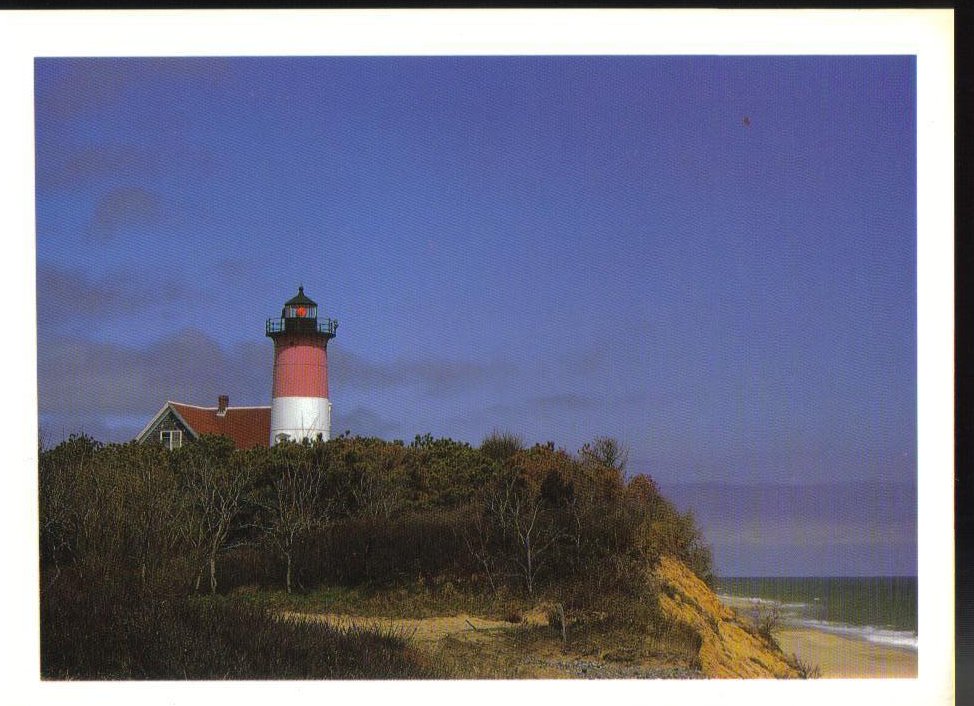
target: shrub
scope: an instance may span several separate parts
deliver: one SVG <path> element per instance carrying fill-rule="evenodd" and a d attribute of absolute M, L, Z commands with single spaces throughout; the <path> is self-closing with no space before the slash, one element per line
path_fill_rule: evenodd
<path fill-rule="evenodd" d="M 521 437 L 511 432 L 503 432 L 495 430 L 483 440 L 480 447 L 480 451 L 491 460 L 497 463 L 502 463 L 519 451 L 524 449 L 525 445 Z"/>
<path fill-rule="evenodd" d="M 793 665 L 799 674 L 799 678 L 806 679 L 815 679 L 821 677 L 821 668 L 817 665 L 812 665 L 801 660 L 796 655 L 792 655 L 792 660 Z"/>
<path fill-rule="evenodd" d="M 770 643 L 775 643 L 774 632 L 778 629 L 780 621 L 780 614 L 778 604 L 773 604 L 765 609 L 757 609 L 757 614 L 755 617 L 755 627 L 759 635 L 765 640 Z"/>

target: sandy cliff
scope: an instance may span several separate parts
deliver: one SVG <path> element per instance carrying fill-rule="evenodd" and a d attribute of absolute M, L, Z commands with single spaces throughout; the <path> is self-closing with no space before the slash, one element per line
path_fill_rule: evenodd
<path fill-rule="evenodd" d="M 663 557 L 653 574 L 660 586 L 660 604 L 665 616 L 689 627 L 701 636 L 699 658 L 700 668 L 708 677 L 723 678 L 794 678 L 800 676 L 778 647 L 760 637 L 735 613 L 721 603 L 713 592 L 682 563 L 669 557 Z"/>

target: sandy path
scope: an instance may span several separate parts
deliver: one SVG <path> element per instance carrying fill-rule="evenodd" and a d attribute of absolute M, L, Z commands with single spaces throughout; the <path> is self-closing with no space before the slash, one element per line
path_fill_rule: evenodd
<path fill-rule="evenodd" d="M 559 640 L 533 645 L 529 653 L 522 652 L 498 639 L 521 625 L 546 625 L 548 620 L 540 610 L 523 614 L 523 622 L 519 624 L 466 615 L 414 618 L 370 617 L 331 613 L 307 613 L 286 610 L 282 615 L 291 620 L 323 623 L 342 628 L 352 627 L 390 629 L 401 634 L 434 654 L 439 650 L 455 650 L 462 647 L 460 660 L 476 660 L 487 669 L 482 672 L 467 661 L 463 678 L 604 679 L 640 678 L 647 679 L 694 679 L 703 677 L 700 673 L 683 667 L 653 662 L 609 663 L 597 658 L 563 654 Z"/>
<path fill-rule="evenodd" d="M 435 642 L 451 636 L 475 640 L 502 631 L 512 630 L 516 625 L 509 622 L 492 620 L 468 615 L 433 617 L 415 619 L 383 617 L 366 617 L 329 613 L 303 613 L 288 611 L 282 615 L 291 619 L 323 623 L 342 628 L 353 626 L 368 628 L 377 627 L 381 629 L 401 631 L 407 638 L 422 642 Z"/>
<path fill-rule="evenodd" d="M 775 636 L 783 651 L 788 655 L 795 654 L 805 663 L 819 666 L 822 678 L 885 678 L 917 676 L 917 654 L 913 651 L 886 646 L 808 628 L 794 628 L 786 627 L 775 630 Z M 284 616 L 296 620 L 326 623 L 338 627 L 353 626 L 401 631 L 403 635 L 417 642 L 430 644 L 451 637 L 471 643 L 493 640 L 499 635 L 516 627 L 513 623 L 466 615 L 415 618 L 369 617 L 330 613 L 306 613 L 287 611 Z"/>
<path fill-rule="evenodd" d="M 811 665 L 818 665 L 824 678 L 885 678 L 917 676 L 917 655 L 915 651 L 887 646 L 807 628 L 781 628 L 775 632 L 775 637 L 786 654 L 796 654 L 802 661 Z"/>

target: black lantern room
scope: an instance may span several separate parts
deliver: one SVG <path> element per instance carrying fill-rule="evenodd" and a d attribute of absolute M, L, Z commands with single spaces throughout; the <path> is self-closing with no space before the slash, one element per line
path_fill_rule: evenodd
<path fill-rule="evenodd" d="M 330 318 L 326 318 L 319 322 L 317 316 L 317 304 L 304 294 L 303 286 L 299 286 L 297 295 L 286 301 L 279 319 L 273 318 L 268 319 L 266 325 L 266 335 L 273 338 L 286 333 L 305 333 L 320 334 L 330 338 L 334 337 L 337 329 L 338 322 Z"/>
<path fill-rule="evenodd" d="M 308 318 L 313 319 L 317 319 L 317 307 L 316 303 L 304 294 L 303 286 L 299 286 L 298 294 L 294 297 L 286 302 L 282 312 L 282 318 L 289 319 L 304 319 Z"/>

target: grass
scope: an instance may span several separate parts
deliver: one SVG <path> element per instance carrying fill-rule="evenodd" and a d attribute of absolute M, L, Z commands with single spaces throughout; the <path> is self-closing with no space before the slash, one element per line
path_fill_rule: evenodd
<path fill-rule="evenodd" d="M 228 594 L 185 596 L 166 590 L 145 590 L 121 581 L 90 585 L 66 571 L 42 590 L 42 678 L 47 679 L 124 679 L 128 680 L 219 679 L 399 679 L 564 677 L 566 673 L 550 666 L 552 662 L 581 657 L 629 662 L 653 656 L 646 648 L 646 635 L 637 627 L 606 621 L 604 613 L 589 617 L 566 609 L 567 641 L 563 640 L 560 624 L 543 621 L 552 597 L 525 598 L 452 588 L 448 582 L 416 583 L 395 587 L 322 587 L 302 593 L 242 587 Z M 495 621 L 491 627 L 445 633 L 438 639 L 415 640 L 411 630 L 384 622 L 361 621 L 358 627 L 285 619 L 281 614 L 286 612 L 327 613 L 380 618 L 425 619 L 463 615 Z"/>
<path fill-rule="evenodd" d="M 454 615 L 468 615 L 507 623 L 508 627 L 495 627 L 444 635 L 441 639 L 416 645 L 427 655 L 431 669 L 441 678 L 485 679 L 542 678 L 563 677 L 566 673 L 545 665 L 572 659 L 588 659 L 624 664 L 648 664 L 696 669 L 701 639 L 686 628 L 667 622 L 647 621 L 654 617 L 631 611 L 609 615 L 603 612 L 580 613 L 566 608 L 566 632 L 564 641 L 559 618 L 552 619 L 553 596 L 539 596 L 532 599 L 479 592 L 462 592 L 446 588 L 447 582 L 437 586 L 418 582 L 398 587 L 347 587 L 325 586 L 301 593 L 251 588 L 238 589 L 231 595 L 207 600 L 246 603 L 277 613 L 335 614 L 369 618 L 430 619 Z"/>
<path fill-rule="evenodd" d="M 480 592 L 463 592 L 441 586 L 432 589 L 424 584 L 415 583 L 408 586 L 390 587 L 359 587 L 321 586 L 303 593 L 293 592 L 289 594 L 282 590 L 246 587 L 237 589 L 232 593 L 233 600 L 245 602 L 278 612 L 287 611 L 306 613 L 339 613 L 364 617 L 427 618 L 448 615 L 468 614 L 515 622 L 532 606 L 528 601 L 503 594 L 496 596 Z"/>
<path fill-rule="evenodd" d="M 509 636 L 503 636 L 488 642 L 474 642 L 450 636 L 433 645 L 430 651 L 430 658 L 436 670 L 446 678 L 455 679 L 510 679 L 534 676 L 526 668 L 525 661 L 526 651 L 516 638 L 512 640 Z M 514 628 L 512 632 L 519 632 L 522 628 Z"/>
<path fill-rule="evenodd" d="M 168 596 L 102 586 L 102 591 L 72 591 L 68 584 L 42 591 L 42 678 L 49 679 L 205 680 L 212 679 L 391 679 L 434 678 L 440 675 L 427 656 L 414 648 L 400 631 L 343 627 L 287 621 L 252 603 L 235 600 Z"/>
<path fill-rule="evenodd" d="M 47 679 L 467 679 L 556 678 L 579 675 L 563 665 L 581 660 L 632 666 L 699 668 L 700 636 L 664 619 L 653 607 L 652 595 L 607 597 L 583 611 L 562 600 L 567 586 L 554 587 L 533 597 L 491 592 L 476 584 L 456 584 L 444 577 L 383 586 L 325 586 L 289 594 L 279 588 L 239 587 L 227 594 L 187 596 L 163 589 L 142 590 L 120 580 L 107 578 L 95 587 L 66 571 L 42 590 L 42 676 Z M 366 620 L 322 622 L 283 617 L 286 613 L 343 615 Z M 381 619 L 430 621 L 418 629 Z M 466 629 L 464 616 L 479 624 Z"/>
<path fill-rule="evenodd" d="M 397 587 L 347 587 L 325 586 L 303 593 L 286 594 L 283 590 L 240 588 L 227 595 L 180 597 L 172 594 L 135 591 L 111 584 L 90 590 L 66 576 L 42 591 L 42 677 L 46 679 L 210 680 L 215 679 L 501 679 L 577 677 L 558 665 L 584 660 L 623 665 L 698 668 L 699 637 L 685 629 L 636 610 L 618 607 L 616 613 L 565 611 L 565 640 L 559 619 L 552 619 L 552 596 L 528 598 L 456 590 L 418 583 Z M 447 628 L 436 638 L 415 636 L 415 629 L 382 621 L 360 621 L 357 627 L 283 618 L 285 612 L 338 614 L 368 618 L 432 619 L 463 615 L 494 621 L 486 627 Z"/>

